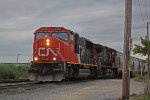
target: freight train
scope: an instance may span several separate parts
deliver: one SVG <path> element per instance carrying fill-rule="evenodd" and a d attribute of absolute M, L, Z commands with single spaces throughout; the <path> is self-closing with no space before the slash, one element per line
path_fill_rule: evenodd
<path fill-rule="evenodd" d="M 34 32 L 33 54 L 33 59 L 29 72 L 29 79 L 31 80 L 44 81 L 56 81 L 69 80 L 87 77 L 89 78 L 108 77 L 116 77 L 121 76 L 122 69 L 123 63 L 123 54 L 119 52 L 114 49 L 98 44 L 96 44 L 89 40 L 83 37 L 80 37 L 79 34 L 72 31 L 63 27 L 41 27 Z M 136 66 L 129 71 L 133 72 L 134 68 L 135 70 L 138 65 L 139 70 L 141 65 L 141 63 L 140 65 L 141 60 L 137 58 L 135 59 L 134 60 L 132 56 L 132 66 Z"/>

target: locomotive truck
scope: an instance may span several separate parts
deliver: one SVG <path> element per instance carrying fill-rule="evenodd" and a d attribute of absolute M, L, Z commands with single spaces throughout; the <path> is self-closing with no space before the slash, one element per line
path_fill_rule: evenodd
<path fill-rule="evenodd" d="M 63 27 L 41 27 L 34 32 L 33 54 L 33 61 L 31 62 L 31 66 L 29 72 L 29 78 L 30 80 L 43 81 L 56 81 L 69 80 L 88 77 L 88 78 L 107 77 L 117 77 L 120 75 L 122 66 L 122 54 L 119 53 L 114 49 L 98 44 L 96 44 L 89 40 L 83 37 L 80 37 L 79 34 Z"/>

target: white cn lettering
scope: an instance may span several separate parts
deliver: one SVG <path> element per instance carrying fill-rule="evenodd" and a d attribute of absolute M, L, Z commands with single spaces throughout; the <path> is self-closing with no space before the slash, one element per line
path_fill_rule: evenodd
<path fill-rule="evenodd" d="M 57 52 L 56 54 L 51 48 L 39 48 L 38 51 L 38 55 L 41 56 L 49 56 L 50 52 L 55 56 L 57 56 Z M 46 53 L 42 53 L 41 51 L 44 51 L 42 50 L 46 50 Z"/>

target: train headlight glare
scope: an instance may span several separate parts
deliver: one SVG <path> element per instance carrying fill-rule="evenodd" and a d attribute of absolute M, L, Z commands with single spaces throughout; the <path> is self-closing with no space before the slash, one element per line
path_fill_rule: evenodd
<path fill-rule="evenodd" d="M 48 46 L 51 44 L 48 42 L 45 44 Z"/>
<path fill-rule="evenodd" d="M 51 41 L 49 40 L 48 38 L 46 41 L 47 43 Z"/>
<path fill-rule="evenodd" d="M 36 61 L 39 59 L 36 57 L 33 59 Z"/>
<path fill-rule="evenodd" d="M 56 61 L 56 57 L 54 57 L 53 60 Z"/>

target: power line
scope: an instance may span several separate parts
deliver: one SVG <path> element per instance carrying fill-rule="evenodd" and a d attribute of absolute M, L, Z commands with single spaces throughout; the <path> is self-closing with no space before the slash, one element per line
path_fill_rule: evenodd
<path fill-rule="evenodd" d="M 144 23 L 144 18 L 143 18 L 141 5 L 139 0 L 138 0 L 138 4 L 140 11 L 141 17 Z"/>
<path fill-rule="evenodd" d="M 148 12 L 146 2 L 146 0 L 144 0 L 144 6 L 143 8 L 141 4 L 140 0 L 138 0 L 138 4 L 140 12 L 141 17 L 144 23 L 145 23 L 145 20 L 147 20 L 146 23 L 149 19 L 148 16 Z M 143 9 L 144 11 L 145 9 L 145 14 L 142 13 L 142 7 Z M 147 1 L 150 3 L 150 0 Z"/>
<path fill-rule="evenodd" d="M 149 2 L 150 5 L 150 0 L 148 0 Z"/>
<path fill-rule="evenodd" d="M 144 0 L 145 6 L 146 18 L 148 22 L 148 13 L 147 8 L 146 1 Z"/>

